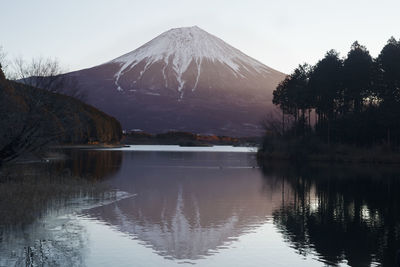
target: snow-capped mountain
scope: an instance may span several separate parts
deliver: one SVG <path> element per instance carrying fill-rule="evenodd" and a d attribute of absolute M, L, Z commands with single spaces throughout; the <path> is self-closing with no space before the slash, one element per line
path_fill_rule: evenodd
<path fill-rule="evenodd" d="M 218 64 L 226 72 L 234 77 L 239 77 L 243 78 L 250 73 L 255 73 L 263 75 L 267 75 L 271 73 L 271 69 L 257 61 L 247 56 L 218 38 L 195 26 L 194 27 L 173 29 L 164 33 L 137 49 L 110 62 L 120 64 L 121 67 L 115 75 L 115 83 L 119 90 L 123 90 L 120 84 L 120 79 L 127 76 L 129 82 L 126 84 L 127 88 L 133 88 L 144 86 L 135 86 L 136 84 L 149 82 L 149 79 L 143 79 L 148 72 L 151 75 L 157 71 L 162 73 L 161 84 L 150 83 L 146 87 L 159 89 L 163 87 L 179 91 L 181 98 L 185 90 L 191 89 L 193 92 L 199 85 L 199 81 L 203 70 L 207 65 Z M 209 87 L 213 85 L 210 82 Z"/>
<path fill-rule="evenodd" d="M 135 50 L 103 64 L 95 67 L 68 74 L 76 77 L 87 94 L 89 103 L 119 119 L 125 129 L 140 129 L 151 132 L 163 132 L 171 130 L 196 132 L 206 134 L 218 134 L 242 136 L 260 134 L 260 128 L 258 123 L 271 107 L 272 93 L 278 82 L 284 78 L 284 74 L 266 66 L 198 27 L 177 28 L 167 31 Z"/>

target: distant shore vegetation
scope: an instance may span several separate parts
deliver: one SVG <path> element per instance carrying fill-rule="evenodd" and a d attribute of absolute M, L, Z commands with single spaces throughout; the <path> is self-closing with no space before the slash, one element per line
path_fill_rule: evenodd
<path fill-rule="evenodd" d="M 151 145 L 149 144 L 165 145 L 197 146 L 229 145 L 238 146 L 255 146 L 261 143 L 261 137 L 258 136 L 254 137 L 237 137 L 221 136 L 210 134 L 209 135 L 203 134 L 203 135 L 190 132 L 176 131 L 171 131 L 163 133 L 153 134 L 141 131 L 142 130 L 133 130 L 129 131 L 124 131 L 124 137 L 122 141 L 124 144 L 131 145 Z"/>

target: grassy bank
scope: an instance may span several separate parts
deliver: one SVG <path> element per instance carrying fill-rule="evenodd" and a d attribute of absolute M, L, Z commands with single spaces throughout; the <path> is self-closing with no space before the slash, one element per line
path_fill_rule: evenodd
<path fill-rule="evenodd" d="M 400 152 L 393 149 L 385 145 L 377 145 L 366 147 L 359 147 L 351 145 L 341 144 L 330 144 L 323 143 L 314 138 L 283 139 L 275 138 L 265 138 L 257 154 L 259 161 L 281 161 L 304 162 L 320 162 L 343 163 L 362 163 L 385 164 L 400 164 Z"/>

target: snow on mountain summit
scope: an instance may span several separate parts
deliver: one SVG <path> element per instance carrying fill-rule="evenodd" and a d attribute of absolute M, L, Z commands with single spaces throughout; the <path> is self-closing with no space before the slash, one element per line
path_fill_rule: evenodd
<path fill-rule="evenodd" d="M 115 75 L 115 83 L 120 91 L 122 89 L 119 83 L 120 76 L 132 69 L 140 63 L 146 61 L 138 79 L 146 72 L 153 63 L 163 63 L 162 73 L 166 81 L 167 79 L 165 72 L 166 68 L 172 67 L 178 83 L 178 91 L 182 91 L 185 81 L 182 76 L 188 69 L 191 63 L 194 63 L 197 68 L 197 77 L 193 89 L 195 89 L 201 72 L 201 68 L 203 61 L 208 61 L 213 63 L 218 62 L 223 64 L 230 68 L 235 76 L 244 76 L 241 71 L 244 69 L 248 71 L 254 71 L 260 73 L 269 73 L 271 69 L 254 59 L 246 55 L 217 37 L 207 32 L 196 26 L 191 27 L 175 28 L 165 32 L 150 41 L 137 49 L 113 60 L 107 63 L 116 63 L 121 64 L 121 67 Z"/>

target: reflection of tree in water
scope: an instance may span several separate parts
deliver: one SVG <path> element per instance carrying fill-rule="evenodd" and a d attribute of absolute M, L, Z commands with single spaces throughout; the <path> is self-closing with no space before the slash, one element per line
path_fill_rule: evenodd
<path fill-rule="evenodd" d="M 115 200 L 118 196 L 105 184 L 94 182 L 116 171 L 119 167 L 120 161 L 110 160 L 111 158 L 105 154 L 99 153 L 99 159 L 95 159 L 95 154 L 91 158 L 85 155 L 79 163 L 73 164 L 59 162 L 55 164 L 26 164 L 7 167 L 0 170 L 0 266 L 55 266 L 59 265 L 72 266 L 83 266 L 83 249 L 86 243 L 85 229 L 75 221 L 70 219 L 60 220 L 59 218 L 78 210 Z M 72 171 L 65 171 L 68 167 Z"/>
<path fill-rule="evenodd" d="M 66 171 L 75 176 L 84 176 L 88 179 L 97 181 L 102 180 L 110 176 L 115 173 L 119 170 L 122 163 L 122 151 L 88 150 L 69 149 L 64 152 L 68 158 L 64 161 L 59 161 L 54 163 L 55 169 L 59 171 Z"/>
<path fill-rule="evenodd" d="M 285 166 L 264 166 L 263 171 L 266 176 L 280 176 L 284 185 L 290 185 L 293 191 L 294 199 L 289 203 L 284 203 L 281 208 L 274 213 L 274 222 L 281 231 L 288 242 L 301 254 L 316 253 L 320 260 L 331 266 L 337 266 L 345 259 L 350 266 L 369 266 L 373 263 L 378 263 L 384 266 L 394 266 L 396 252 L 400 245 L 400 211 L 397 206 L 400 201 L 400 181 L 397 175 L 400 171 L 364 166 L 319 166 L 296 169 Z"/>

